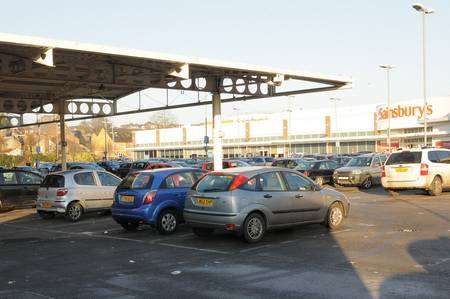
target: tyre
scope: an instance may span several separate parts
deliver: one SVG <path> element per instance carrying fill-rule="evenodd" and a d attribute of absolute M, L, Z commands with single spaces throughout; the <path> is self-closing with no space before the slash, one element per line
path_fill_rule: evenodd
<path fill-rule="evenodd" d="M 199 237 L 207 237 L 213 234 L 214 230 L 209 228 L 198 228 L 195 227 L 191 229 L 195 235 Z"/>
<path fill-rule="evenodd" d="M 367 177 L 361 184 L 361 188 L 364 189 L 370 189 L 372 187 L 373 183 L 372 184 L 372 179 L 371 177 Z"/>
<path fill-rule="evenodd" d="M 55 218 L 55 214 L 54 212 L 38 211 L 39 216 L 43 219 L 47 220 Z"/>
<path fill-rule="evenodd" d="M 177 230 L 178 226 L 178 217 L 177 213 L 173 210 L 163 210 L 158 217 L 157 224 L 157 229 L 159 233 L 164 235 L 167 234 L 171 234 L 175 232 Z"/>
<path fill-rule="evenodd" d="M 73 222 L 75 222 L 79 221 L 83 213 L 83 207 L 77 202 L 73 202 L 69 204 L 66 210 L 66 214 L 65 214 L 67 219 Z"/>
<path fill-rule="evenodd" d="M 441 194 L 442 192 L 442 181 L 439 177 L 435 176 L 431 184 L 430 185 L 430 189 L 428 190 L 428 194 L 431 196 L 437 196 Z"/>
<path fill-rule="evenodd" d="M 243 238 L 245 242 L 250 243 L 255 243 L 260 241 L 264 236 L 266 229 L 266 225 L 265 220 L 260 214 L 256 213 L 252 213 L 245 219 L 243 229 Z"/>
<path fill-rule="evenodd" d="M 342 206 L 339 202 L 335 202 L 329 207 L 326 218 L 325 223 L 327 227 L 331 230 L 334 230 L 340 227 L 343 221 L 344 217 L 344 211 Z"/>
<path fill-rule="evenodd" d="M 129 231 L 133 231 L 137 230 L 137 229 L 139 226 L 140 225 L 136 222 L 118 222 L 125 230 Z"/>
<path fill-rule="evenodd" d="M 316 177 L 315 179 L 315 183 L 321 187 L 323 186 L 324 182 L 324 178 L 319 176 L 320 177 Z"/>

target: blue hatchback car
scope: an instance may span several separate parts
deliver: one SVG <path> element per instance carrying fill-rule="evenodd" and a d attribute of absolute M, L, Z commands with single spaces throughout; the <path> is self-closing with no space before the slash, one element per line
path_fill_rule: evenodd
<path fill-rule="evenodd" d="M 182 216 L 187 192 L 203 173 L 201 170 L 192 168 L 163 168 L 154 170 L 142 171 L 129 174 L 121 183 L 117 188 L 114 196 L 114 200 L 111 210 L 113 219 L 127 230 L 133 230 L 137 229 L 139 225 L 148 224 L 155 228 L 162 234 L 169 234 L 175 232 L 179 223 L 183 221 Z"/>

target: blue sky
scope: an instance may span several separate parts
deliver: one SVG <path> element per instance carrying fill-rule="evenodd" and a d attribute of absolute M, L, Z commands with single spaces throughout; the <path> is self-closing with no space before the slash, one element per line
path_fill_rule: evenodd
<path fill-rule="evenodd" d="M 295 106 L 306 109 L 330 106 L 329 97 L 339 97 L 343 100 L 340 105 L 350 105 L 382 102 L 385 98 L 385 75 L 377 66 L 383 63 L 393 64 L 397 66 L 392 75 L 392 96 L 394 101 L 421 98 L 421 35 L 420 16 L 410 5 L 415 1 L 399 0 L 358 0 L 335 1 L 329 0 L 303 1 L 276 0 L 240 1 L 233 0 L 221 1 L 192 0 L 188 1 L 85 1 L 17 1 L 2 2 L 2 31 L 12 33 L 86 42 L 216 59 L 220 59 L 306 71 L 351 76 L 355 83 L 353 90 L 296 96 Z M 421 2 L 437 11 L 428 18 L 428 88 L 430 96 L 450 96 L 450 1 L 435 0 Z M 285 98 L 263 102 L 256 101 L 238 105 L 241 112 L 285 110 L 287 104 Z M 179 119 L 196 121 L 202 119 L 204 113 L 190 113 L 186 118 L 186 111 L 174 111 Z M 232 104 L 223 108 L 225 113 L 232 113 Z M 204 108 L 195 108 L 194 112 L 204 111 Z M 145 115 L 137 118 L 142 120 L 149 117 Z"/>

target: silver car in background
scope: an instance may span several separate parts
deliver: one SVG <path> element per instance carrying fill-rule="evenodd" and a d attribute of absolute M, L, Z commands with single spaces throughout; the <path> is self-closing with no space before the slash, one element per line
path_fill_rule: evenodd
<path fill-rule="evenodd" d="M 51 174 L 46 176 L 39 189 L 36 207 L 38 214 L 45 219 L 51 219 L 57 214 L 64 214 L 69 221 L 78 221 L 84 213 L 92 211 L 105 211 L 109 210 L 113 202 L 114 191 L 121 181 L 120 178 L 108 172 L 95 170 L 82 170 L 70 170 Z"/>
<path fill-rule="evenodd" d="M 184 217 L 186 223 L 192 227 L 195 234 L 199 236 L 206 236 L 212 233 L 214 229 L 233 231 L 242 236 L 246 242 L 252 243 L 260 241 L 268 229 L 311 223 L 324 223 L 331 229 L 336 229 L 341 225 L 343 220 L 349 213 L 350 203 L 344 195 L 334 190 L 317 186 L 313 181 L 294 170 L 272 167 L 245 167 L 243 168 L 231 168 L 218 172 L 211 172 L 199 180 L 187 197 L 185 202 Z"/>

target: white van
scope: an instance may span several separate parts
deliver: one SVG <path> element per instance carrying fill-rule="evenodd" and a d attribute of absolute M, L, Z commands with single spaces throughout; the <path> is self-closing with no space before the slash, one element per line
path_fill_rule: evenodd
<path fill-rule="evenodd" d="M 443 188 L 450 188 L 450 150 L 446 149 L 428 148 L 420 149 L 404 150 L 392 153 L 387 160 L 383 168 L 382 175 L 382 186 L 389 190 L 412 189 L 422 189 L 428 191 L 429 194 L 435 196 L 441 194 Z"/>

